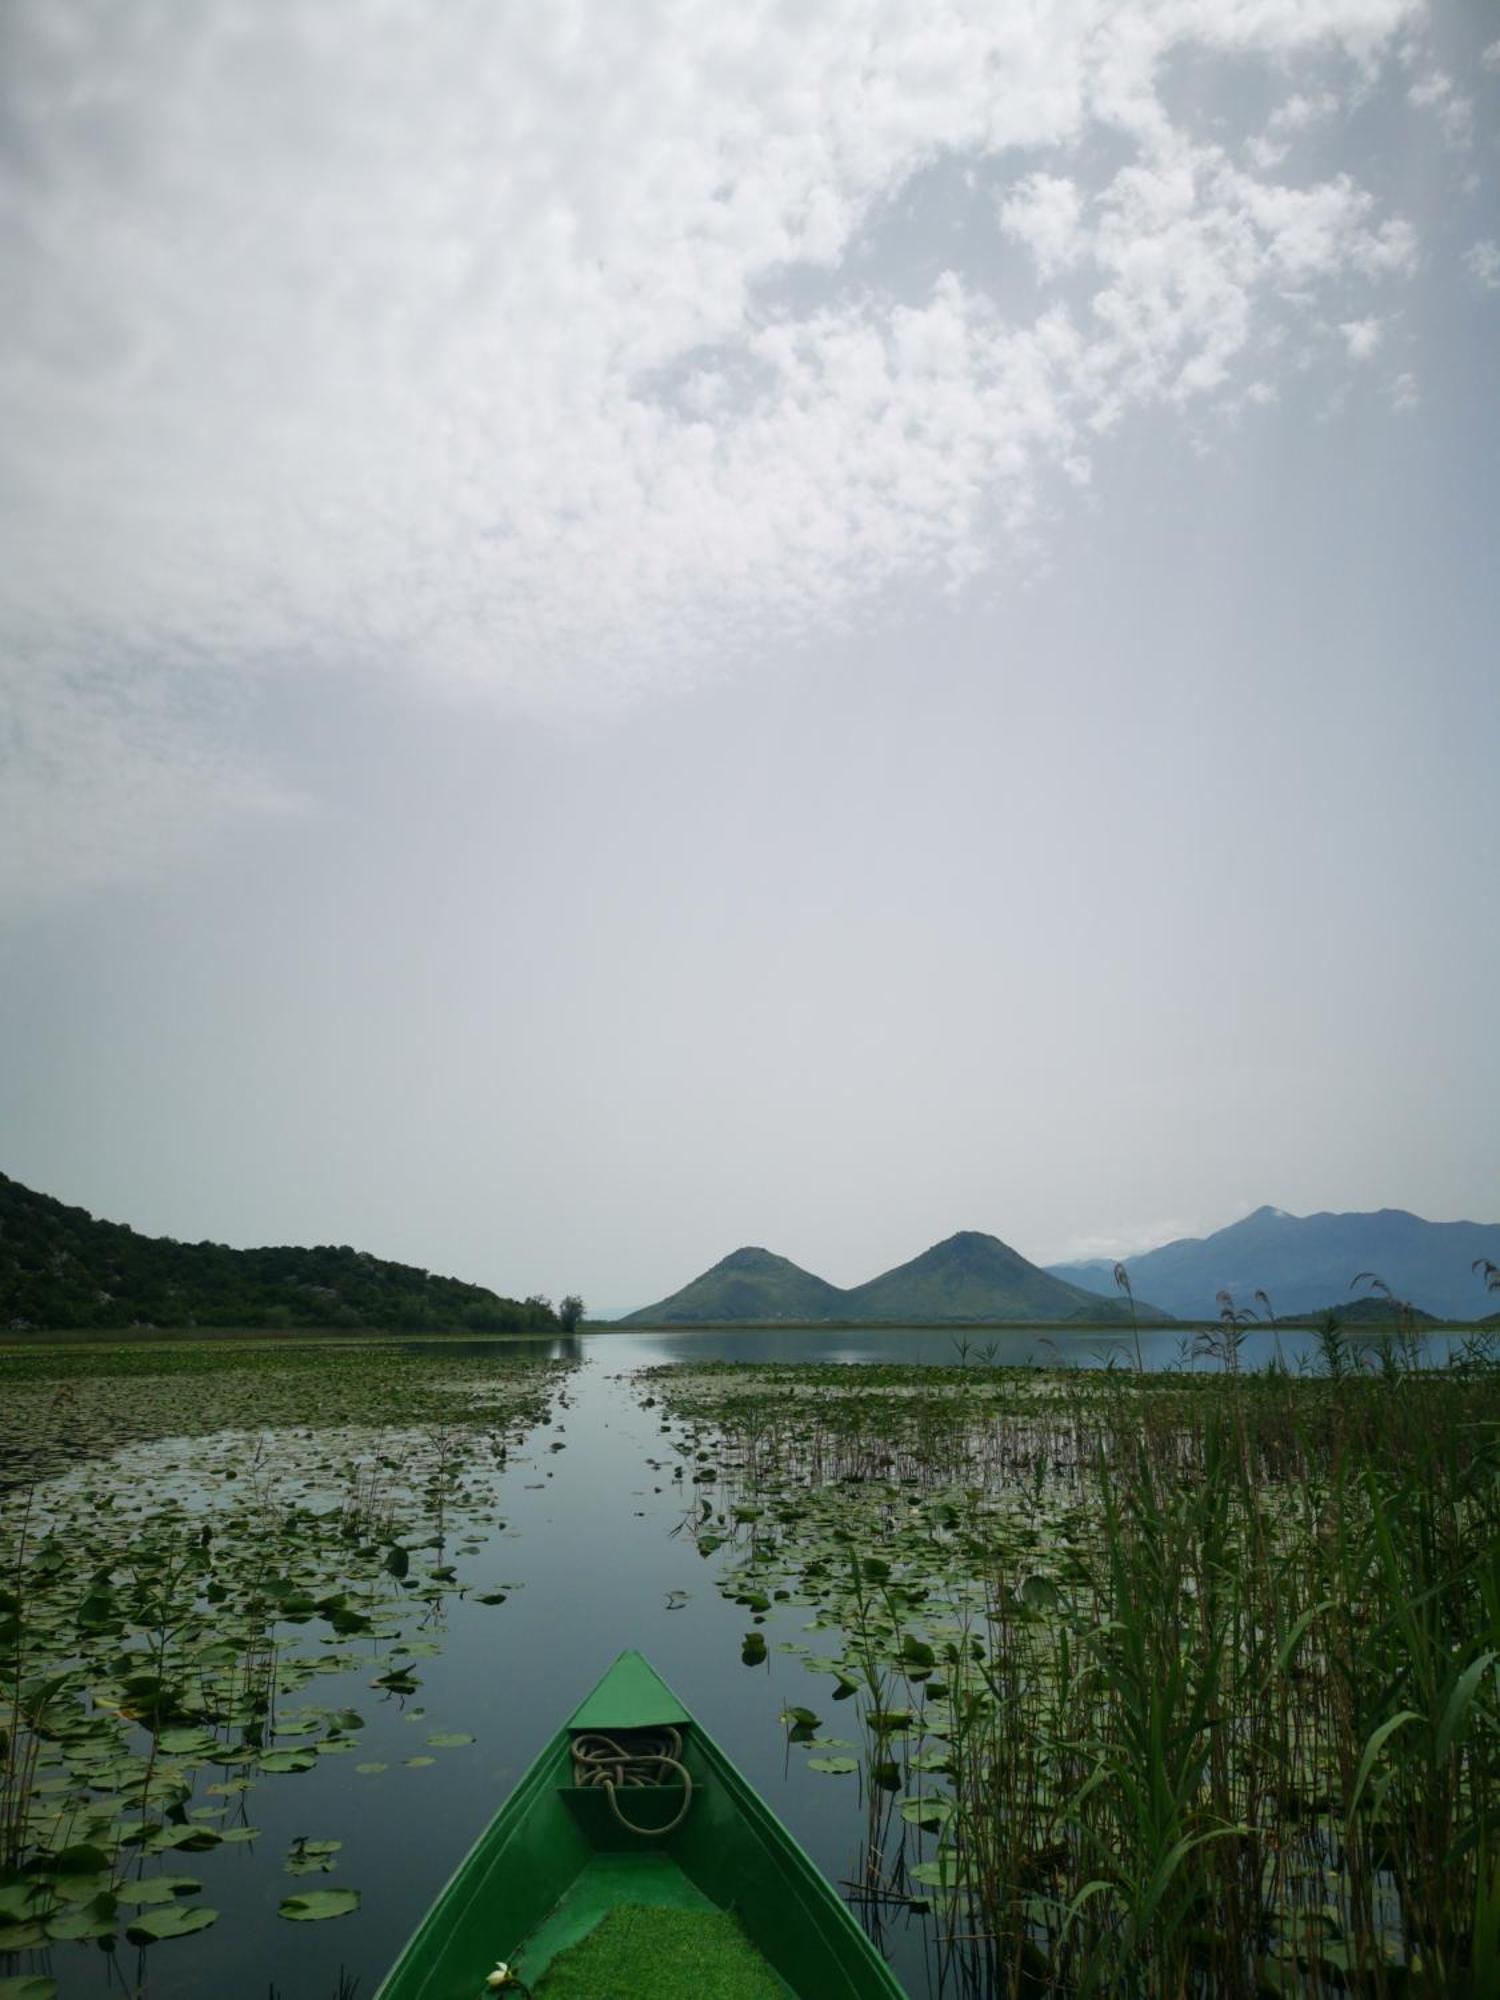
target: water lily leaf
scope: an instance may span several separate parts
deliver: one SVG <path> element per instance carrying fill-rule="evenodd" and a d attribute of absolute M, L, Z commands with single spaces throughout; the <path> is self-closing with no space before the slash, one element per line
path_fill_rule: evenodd
<path fill-rule="evenodd" d="M 430 1756 L 418 1754 L 403 1760 L 405 1766 L 409 1768 L 421 1768 L 434 1765 L 437 1760 Z"/>
<path fill-rule="evenodd" d="M 278 1915 L 293 1921 L 322 1921 L 350 1914 L 358 1910 L 361 1900 L 359 1891 L 348 1889 L 321 1889 L 308 1891 L 283 1899 L 278 1908 Z"/>
<path fill-rule="evenodd" d="M 378 1761 L 367 1761 L 357 1764 L 354 1768 L 356 1773 L 365 1775 L 376 1774 L 386 1771 L 389 1767 L 386 1763 Z"/>
<path fill-rule="evenodd" d="M 954 1891 L 963 1886 L 963 1877 L 956 1857 L 949 1853 L 943 1853 L 933 1860 L 917 1864 L 910 1869 L 910 1878 L 924 1886 Z"/>
<path fill-rule="evenodd" d="M 297 1875 L 332 1871 L 336 1866 L 333 1856 L 341 1850 L 343 1843 L 339 1840 L 309 1840 L 304 1837 L 297 1837 L 284 1863 L 284 1871 Z"/>
<path fill-rule="evenodd" d="M 151 1852 L 182 1850 L 196 1852 L 207 1851 L 231 1836 L 199 1823 L 177 1826 L 158 1826 L 150 1834 L 145 1844 Z"/>
<path fill-rule="evenodd" d="M 207 1928 L 218 1920 L 219 1912 L 208 1906 L 174 1904 L 147 1909 L 127 1924 L 126 1936 L 131 1942 L 140 1944 L 163 1941 L 190 1935 Z"/>
<path fill-rule="evenodd" d="M 40 1975 L 0 1977 L 0 2000 L 55 2000 L 60 1990 L 58 1981 L 55 1977 Z"/>
<path fill-rule="evenodd" d="M 1061 1592 L 1052 1580 L 1044 1576 L 1034 1574 L 1026 1578 L 1022 1585 L 1020 1595 L 1023 1602 L 1030 1609 L 1040 1612 L 1057 1609 L 1061 1602 Z"/>
<path fill-rule="evenodd" d="M 97 1895 L 81 1906 L 67 1911 L 48 1920 L 47 1932 L 50 1939 L 65 1940 L 80 1940 L 112 1937 L 116 1928 L 117 1904 L 115 1896 L 106 1891 Z"/>
<path fill-rule="evenodd" d="M 80 1843 L 64 1848 L 53 1856 L 49 1864 L 52 1871 L 59 1874 L 108 1875 L 110 1868 L 110 1858 L 101 1848 L 89 1843 Z"/>
<path fill-rule="evenodd" d="M 824 1773 L 840 1775 L 853 1773 L 859 1768 L 857 1759 L 846 1755 L 837 1755 L 829 1757 L 808 1758 L 807 1762 L 808 1768 Z"/>
<path fill-rule="evenodd" d="M 287 1774 L 304 1772 L 313 1768 L 316 1763 L 316 1752 L 311 1748 L 300 1747 L 271 1751 L 260 1759 L 260 1770 L 272 1774 Z"/>
<path fill-rule="evenodd" d="M 117 1902 L 132 1904 L 151 1904 L 167 1902 L 178 1896 L 200 1892 L 202 1883 L 192 1877 L 164 1875 L 146 1878 L 120 1886 L 115 1892 Z"/>
<path fill-rule="evenodd" d="M 444 1749 L 461 1747 L 474 1743 L 477 1739 L 471 1734 L 456 1732 L 429 1735 L 426 1740 L 429 1746 Z"/>
<path fill-rule="evenodd" d="M 220 1747 L 217 1739 L 212 1733 L 197 1729 L 168 1728 L 157 1736 L 157 1747 L 167 1757 L 209 1757 Z"/>
<path fill-rule="evenodd" d="M 767 1658 L 767 1644 L 764 1634 L 758 1631 L 754 1631 L 745 1635 L 742 1645 L 741 1657 L 742 1663 L 748 1666 L 754 1666 L 764 1663 Z"/>
<path fill-rule="evenodd" d="M 951 1800 L 936 1798 L 919 1798 L 904 1800 L 899 1809 L 901 1816 L 907 1823 L 931 1830 L 941 1827 L 953 1816 L 954 1806 Z"/>

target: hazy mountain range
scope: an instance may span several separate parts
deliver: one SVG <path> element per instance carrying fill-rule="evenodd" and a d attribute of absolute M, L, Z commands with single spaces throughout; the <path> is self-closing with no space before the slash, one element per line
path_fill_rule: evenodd
<path fill-rule="evenodd" d="M 1252 1307 L 1257 1289 L 1265 1292 L 1278 1316 L 1317 1311 L 1351 1298 L 1357 1273 L 1374 1272 L 1400 1297 L 1444 1319 L 1471 1321 L 1493 1312 L 1498 1300 L 1472 1268 L 1478 1258 L 1500 1265 L 1500 1224 L 1428 1221 L 1402 1209 L 1296 1216 L 1268 1205 L 1207 1237 L 1181 1239 L 1125 1260 L 1137 1294 L 1147 1295 L 1178 1318 L 1210 1318 L 1216 1313 L 1216 1294 L 1227 1289 L 1237 1306 Z M 1113 1260 L 1096 1259 L 1049 1265 L 1050 1274 L 1077 1287 L 1112 1288 Z"/>
<path fill-rule="evenodd" d="M 1371 1287 L 1353 1282 L 1360 1273 L 1375 1272 L 1398 1297 L 1443 1320 L 1471 1321 L 1493 1314 L 1498 1300 L 1472 1268 L 1478 1258 L 1500 1265 L 1500 1225 L 1430 1222 L 1401 1210 L 1299 1217 L 1265 1206 L 1237 1223 L 1203 1238 L 1183 1239 L 1126 1260 L 1140 1320 L 1213 1320 L 1219 1312 L 1218 1293 L 1228 1291 L 1237 1306 L 1264 1310 L 1254 1295 L 1262 1291 L 1281 1318 L 1339 1308 L 1355 1321 L 1385 1316 Z M 1038 1267 L 993 1235 L 964 1230 L 870 1282 L 844 1290 L 762 1247 L 739 1248 L 670 1296 L 626 1316 L 620 1324 L 693 1324 L 738 1321 L 1066 1322 L 1123 1323 L 1129 1311 L 1113 1280 L 1114 1260 L 1096 1259 Z"/>
<path fill-rule="evenodd" d="M 742 1320 L 940 1322 L 967 1323 L 1049 1321 L 1126 1323 L 1129 1310 L 1117 1294 L 1105 1297 L 1048 1274 L 992 1235 L 965 1230 L 934 1246 L 912 1260 L 854 1288 L 842 1289 L 759 1246 L 739 1248 L 674 1294 L 627 1316 L 623 1324 L 695 1324 Z M 1141 1318 L 1163 1317 L 1138 1299 Z"/>

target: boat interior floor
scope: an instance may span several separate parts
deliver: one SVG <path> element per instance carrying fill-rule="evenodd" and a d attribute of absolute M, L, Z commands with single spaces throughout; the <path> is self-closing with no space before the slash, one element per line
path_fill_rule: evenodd
<path fill-rule="evenodd" d="M 556 1906 L 530 1936 L 517 1956 L 519 1970 L 539 2000 L 574 1992 L 566 1963 L 557 1964 L 601 1928 L 621 1930 L 618 1977 L 628 1979 L 625 1960 L 639 1953 L 649 1959 L 651 1984 L 642 1990 L 641 2000 L 708 2000 L 720 1991 L 730 2000 L 743 1993 L 747 2000 L 792 2000 L 792 1991 L 756 1951 L 734 1921 L 726 1918 L 671 1859 L 657 1852 L 597 1854 L 580 1872 Z M 685 1912 L 702 1917 L 699 1926 L 650 1922 L 654 1912 Z M 634 1998 L 634 1988 L 611 1982 L 594 1990 Z M 595 1963 L 595 1977 L 604 1969 Z"/>

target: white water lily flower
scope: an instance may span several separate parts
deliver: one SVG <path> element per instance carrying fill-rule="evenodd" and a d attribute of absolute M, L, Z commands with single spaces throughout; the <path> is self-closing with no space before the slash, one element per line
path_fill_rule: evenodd
<path fill-rule="evenodd" d="M 498 1990 L 511 1983 L 512 1976 L 508 1962 L 498 1961 L 494 1969 L 487 1977 L 486 1984 L 489 1989 Z"/>

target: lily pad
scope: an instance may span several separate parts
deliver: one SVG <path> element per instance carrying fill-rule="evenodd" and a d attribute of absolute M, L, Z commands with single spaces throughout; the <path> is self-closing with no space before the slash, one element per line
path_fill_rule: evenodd
<path fill-rule="evenodd" d="M 196 1893 L 202 1889 L 201 1882 L 192 1877 L 164 1875 L 144 1878 L 138 1881 L 122 1885 L 114 1892 L 119 1903 L 138 1905 L 165 1903 L 178 1896 Z"/>
<path fill-rule="evenodd" d="M 308 1891 L 283 1899 L 278 1908 L 278 1915 L 293 1921 L 322 1921 L 354 1913 L 360 1906 L 360 1891 L 348 1889 L 322 1889 Z"/>
<path fill-rule="evenodd" d="M 164 1941 L 193 1934 L 210 1926 L 218 1919 L 219 1911 L 208 1906 L 180 1905 L 174 1903 L 146 1910 L 127 1924 L 126 1936 L 131 1942 L 141 1944 Z"/>
<path fill-rule="evenodd" d="M 270 1774 L 288 1774 L 305 1772 L 315 1767 L 317 1759 L 315 1751 L 307 1746 L 268 1752 L 260 1761 L 260 1768 Z"/>

